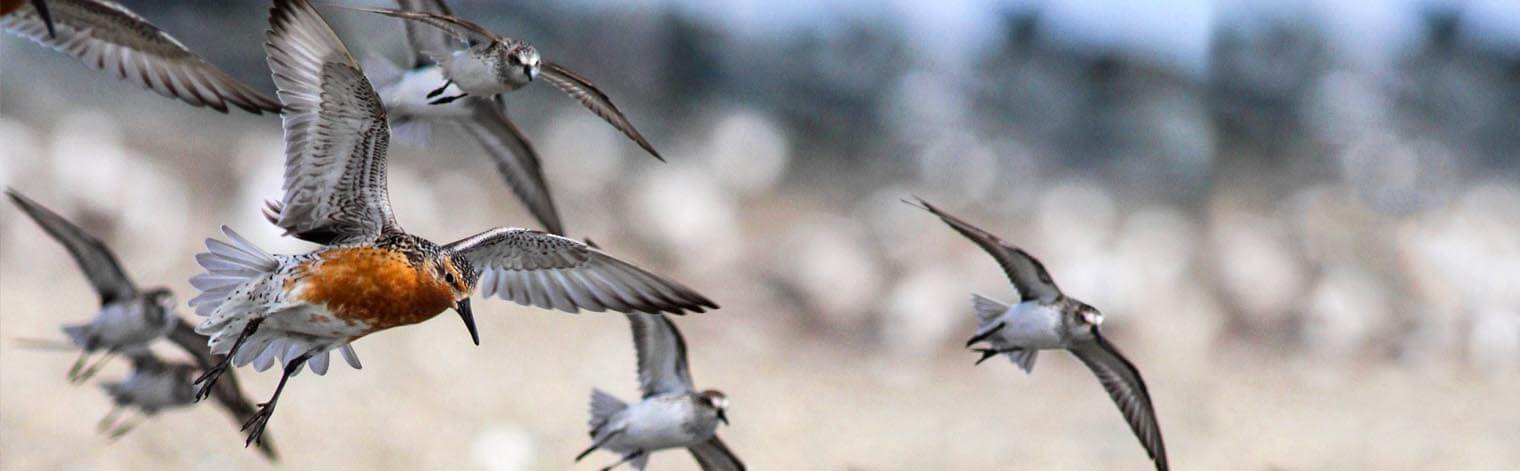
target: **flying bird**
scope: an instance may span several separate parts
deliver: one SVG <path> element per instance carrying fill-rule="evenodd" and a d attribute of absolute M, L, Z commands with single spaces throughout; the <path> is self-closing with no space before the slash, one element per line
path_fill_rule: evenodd
<path fill-rule="evenodd" d="M 102 298 L 102 308 L 91 322 L 63 327 L 69 339 L 68 349 L 81 349 L 81 356 L 70 369 L 69 376 L 73 382 L 83 382 L 95 374 L 111 356 L 119 354 L 129 357 L 133 365 L 133 373 L 126 381 L 106 384 L 106 389 L 118 406 L 136 408 L 148 417 L 160 410 L 188 405 L 194 402 L 188 393 L 193 385 L 183 372 L 194 370 L 207 370 L 220 361 L 209 353 L 206 337 L 195 333 L 193 327 L 175 314 L 175 298 L 168 289 L 160 287 L 141 292 L 127 276 L 114 255 L 103 243 L 57 214 L 13 190 L 6 190 L 10 199 L 49 234 L 66 248 Z M 235 417 L 245 420 L 253 415 L 254 408 L 241 392 L 236 378 L 229 374 L 212 392 L 220 405 Z M 151 344 L 158 339 L 167 339 L 189 353 L 195 360 L 195 365 L 163 363 L 151 351 Z M 111 435 L 118 438 L 137 424 L 129 422 L 117 425 Z M 102 429 L 110 428 L 119 410 L 113 410 L 101 424 Z M 104 349 L 107 353 L 85 369 L 89 356 Z M 275 458 L 274 450 L 266 441 L 260 450 L 271 459 Z M 41 342 L 28 342 L 44 348 L 52 349 L 52 345 Z"/>
<path fill-rule="evenodd" d="M 430 56 L 440 69 L 446 81 L 426 94 L 430 104 L 445 104 L 468 96 L 489 97 L 517 90 L 528 85 L 541 75 L 557 88 L 579 102 L 620 131 L 657 159 L 665 160 L 636 129 L 606 95 L 586 78 L 554 62 L 542 61 L 536 49 L 523 41 L 497 34 L 477 24 L 451 15 L 441 2 L 413 0 L 403 2 L 404 9 L 341 7 L 396 17 L 440 30 L 466 48 L 458 51 L 445 39 L 435 35 L 429 36 L 410 26 L 407 31 L 413 48 L 424 47 L 421 53 Z M 452 87 L 457 94 L 444 95 Z"/>
<path fill-rule="evenodd" d="M 195 373 L 204 369 L 206 365 L 169 362 L 160 359 L 148 350 L 138 350 L 131 355 L 132 370 L 124 381 L 103 383 L 102 387 L 113 400 L 113 408 L 99 423 L 99 429 L 113 439 L 120 438 L 138 425 L 162 411 L 187 407 L 195 404 L 195 386 L 191 383 Z M 223 383 L 231 387 L 217 387 L 216 401 L 237 419 L 253 415 L 254 407 L 237 389 L 235 380 Z M 275 460 L 277 455 L 271 443 L 266 439 L 260 446 L 260 450 L 269 460 Z M 123 411 L 137 410 L 139 416 L 122 418 Z M 200 350 L 205 351 L 205 344 L 201 343 Z"/>
<path fill-rule="evenodd" d="M 537 152 L 524 134 L 505 112 L 505 101 L 500 97 L 470 96 L 447 103 L 431 105 L 425 94 L 446 82 L 443 71 L 426 51 L 446 51 L 452 47 L 452 40 L 445 31 L 413 22 L 404 22 L 410 54 L 406 71 L 383 59 L 375 59 L 364 62 L 365 71 L 378 90 L 397 136 L 405 140 L 426 141 L 434 123 L 461 129 L 480 145 L 518 199 L 522 201 L 547 232 L 565 236 L 562 219 L 551 196 Z M 405 11 L 452 15 L 443 0 L 399 0 L 398 5 Z"/>
<path fill-rule="evenodd" d="M 132 354 L 148 348 L 149 343 L 166 335 L 171 331 L 177 318 L 173 313 L 176 302 L 171 291 L 162 287 L 140 290 L 126 274 L 115 256 L 105 244 L 57 214 L 13 190 L 5 191 L 11 201 L 68 251 L 99 296 L 101 306 L 90 322 L 63 326 L 63 330 L 71 343 L 82 352 L 68 372 L 70 381 L 82 382 L 94 375 L 109 359 L 118 354 Z M 104 354 L 90 364 L 89 358 L 102 350 Z"/>
<path fill-rule="evenodd" d="M 47 0 L 45 8 L 36 8 L 42 1 L 34 1 L 31 8 L 24 7 L 0 17 L 0 29 L 77 58 L 90 67 L 150 89 L 166 97 L 174 98 L 195 107 L 207 107 L 226 113 L 230 105 L 255 114 L 280 111 L 279 103 L 243 84 L 191 52 L 174 38 L 123 6 L 107 0 Z"/>
<path fill-rule="evenodd" d="M 621 461 L 602 469 L 606 471 L 627 462 L 639 470 L 643 470 L 651 453 L 670 448 L 687 448 L 704 471 L 743 471 L 745 467 L 715 433 L 719 422 L 727 424 L 728 400 L 722 392 L 715 390 L 696 391 L 689 372 L 685 341 L 671 319 L 659 314 L 629 313 L 627 317 L 631 325 L 634 339 L 642 398 L 639 402 L 628 404 L 603 391 L 593 390 L 590 403 L 590 435 L 594 443 L 575 458 L 577 462 L 599 448 L 622 455 Z"/>
<path fill-rule="evenodd" d="M 700 312 L 718 306 L 698 293 L 572 239 L 520 228 L 496 228 L 442 246 L 404 231 L 395 220 L 388 199 L 385 169 L 389 132 L 384 106 L 352 56 L 321 16 L 304 0 L 275 0 L 265 50 L 285 110 L 282 116 L 287 151 L 283 200 L 269 203 L 265 215 L 289 235 L 324 247 L 299 255 L 271 255 L 224 226 L 231 243 L 212 238 L 196 261 L 207 271 L 190 279 L 201 294 L 189 302 L 204 319 L 195 331 L 209 336 L 211 353 L 227 356 L 198 380 L 201 398 L 230 363 L 266 369 L 278 359 L 285 368 L 273 395 L 246 424 L 248 445 L 259 440 L 288 379 L 306 364 L 319 375 L 327 371 L 330 350 L 338 349 L 353 368 L 360 364 L 349 343 L 377 331 L 425 321 L 452 307 L 460 315 L 476 345 L 480 342 L 468 301 L 474 289 L 522 304 L 565 311 Z"/>
<path fill-rule="evenodd" d="M 1057 286 L 1041 262 L 1023 250 L 1007 243 L 993 235 L 919 199 L 917 206 L 939 217 L 942 221 L 989 253 L 1003 269 L 1020 295 L 1020 303 L 1010 306 L 979 295 L 972 295 L 979 328 L 966 344 L 968 348 L 983 341 L 990 347 L 975 349 L 983 355 L 976 364 L 1003 353 L 1026 373 L 1031 372 L 1040 350 L 1065 349 L 1082 361 L 1098 378 L 1159 470 L 1166 470 L 1169 466 L 1161 433 L 1147 388 L 1137 368 L 1103 337 L 1100 330 L 1103 315 L 1096 309 L 1064 294 Z"/>

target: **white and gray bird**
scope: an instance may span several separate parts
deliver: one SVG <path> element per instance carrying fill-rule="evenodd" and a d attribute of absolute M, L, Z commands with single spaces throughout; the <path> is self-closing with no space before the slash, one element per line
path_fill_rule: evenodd
<path fill-rule="evenodd" d="M 631 325 L 637 357 L 642 400 L 629 405 L 603 391 L 593 390 L 590 403 L 590 435 L 594 443 L 575 458 L 577 462 L 599 448 L 622 455 L 621 461 L 602 469 L 608 470 L 626 462 L 640 470 L 644 469 L 651 452 L 670 448 L 687 448 L 704 471 L 729 471 L 744 470 L 745 466 L 715 434 L 719 422 L 728 423 L 726 412 L 728 400 L 722 392 L 715 390 L 695 391 L 688 368 L 686 345 L 679 331 L 668 317 L 658 314 L 631 313 L 627 315 Z"/>
<path fill-rule="evenodd" d="M 414 73 L 413 80 L 425 80 L 434 88 L 424 95 L 427 103 L 435 105 L 447 104 L 466 97 L 491 97 L 524 88 L 540 76 L 602 118 L 657 159 L 665 160 L 602 91 L 584 77 L 554 62 L 542 61 L 537 50 L 526 42 L 497 34 L 475 23 L 453 16 L 441 1 L 404 0 L 400 9 L 342 7 L 400 18 L 408 22 L 408 39 L 416 54 L 427 55 L 439 70 L 426 72 L 444 78 L 440 83 L 435 76 Z M 443 34 L 426 33 L 416 26 L 432 27 Z M 456 94 L 446 95 L 452 87 Z"/>
<path fill-rule="evenodd" d="M 45 11 L 35 8 L 41 2 L 19 7 L 13 12 L 0 17 L 0 29 L 75 57 L 90 67 L 150 89 L 166 97 L 173 98 L 196 107 L 207 107 L 226 113 L 230 105 L 255 114 L 280 111 L 279 102 L 252 89 L 190 51 L 174 38 L 123 6 L 108 0 L 47 0 Z"/>
<path fill-rule="evenodd" d="M 919 199 L 918 206 L 939 217 L 942 221 L 989 253 L 1003 269 L 1020 295 L 1020 302 L 1011 306 L 979 295 L 972 295 L 979 326 L 966 347 L 984 342 L 990 347 L 975 349 L 983 354 L 977 364 L 999 354 L 1005 354 L 1026 373 L 1031 371 L 1040 350 L 1064 349 L 1072 353 L 1094 373 L 1117 406 L 1159 470 L 1169 469 L 1162 436 L 1147 388 L 1137 368 L 1103 337 L 1099 327 L 1104 317 L 1098 310 L 1061 292 L 1041 262 L 1022 250 L 1003 241 L 997 237 Z"/>
<path fill-rule="evenodd" d="M 221 360 L 210 353 L 207 337 L 194 331 L 194 327 L 175 314 L 174 296 L 166 287 L 139 291 L 127 276 L 114 255 L 104 244 L 64 218 L 13 190 L 6 190 L 11 200 L 68 250 L 101 297 L 103 306 L 91 322 L 65 326 L 71 349 L 80 349 L 82 354 L 70 369 L 69 378 L 75 382 L 83 382 L 98 372 L 110 357 L 119 354 L 132 358 L 133 374 L 124 382 L 107 384 L 106 389 L 120 406 L 131 406 L 150 416 L 160 410 L 194 403 L 192 383 L 187 371 L 209 370 Z M 257 411 L 243 395 L 236 377 L 229 372 L 208 394 L 241 423 Z M 151 343 L 165 338 L 191 355 L 196 364 L 164 364 L 151 353 Z M 137 423 L 126 423 L 115 427 L 112 437 L 121 437 Z M 261 451 L 272 460 L 276 457 L 273 447 L 267 442 L 261 444 Z M 85 369 L 89 356 L 102 350 L 107 353 Z M 101 423 L 102 429 L 108 428 L 119 410 L 119 406 Z"/>
<path fill-rule="evenodd" d="M 443 30 L 407 20 L 405 25 L 409 52 L 409 62 L 405 70 L 386 60 L 377 58 L 365 61 L 364 68 L 386 107 L 395 135 L 403 140 L 421 143 L 427 141 L 434 125 L 454 127 L 466 133 L 481 146 L 509 187 L 548 232 L 559 235 L 565 234 L 561 217 L 552 198 L 537 152 L 524 134 L 506 114 L 504 100 L 499 96 L 494 100 L 488 95 L 469 96 L 446 103 L 431 104 L 427 94 L 448 81 L 444 71 L 427 51 L 446 51 L 453 47 L 453 39 Z M 402 11 L 448 15 L 452 14 L 443 0 L 397 0 Z"/>
<path fill-rule="evenodd" d="M 199 339 L 199 344 L 180 345 L 188 349 L 194 349 L 196 364 L 163 361 L 149 350 L 140 350 L 131 354 L 132 370 L 124 381 L 103 383 L 102 387 L 113 400 L 113 408 L 99 423 L 98 428 L 112 439 L 120 438 L 138 425 L 162 411 L 187 407 L 196 403 L 193 379 L 195 374 L 208 368 L 212 359 L 205 345 L 205 338 L 196 334 L 188 324 L 180 323 L 184 327 L 175 331 L 187 335 L 182 339 L 188 341 Z M 235 418 L 241 422 L 255 413 L 254 405 L 238 390 L 236 379 L 228 377 L 216 387 L 215 396 L 217 402 Z M 260 445 L 260 451 L 271 460 L 278 458 L 273 446 L 267 438 Z M 120 417 L 124 412 L 137 411 L 137 417 Z M 182 343 L 177 335 L 175 343 Z"/>
<path fill-rule="evenodd" d="M 115 354 L 131 354 L 148 348 L 149 343 L 166 335 L 173 329 L 178 318 L 174 315 L 175 297 L 167 288 L 139 289 L 128 277 L 111 251 L 100 241 L 57 214 L 13 190 L 6 190 L 7 195 L 18 207 L 67 250 L 101 298 L 101 307 L 90 322 L 63 326 L 63 330 L 73 345 L 81 350 L 80 356 L 69 370 L 68 377 L 75 382 L 82 382 L 94 374 Z M 104 355 L 87 368 L 86 363 L 93 354 L 104 351 Z"/>

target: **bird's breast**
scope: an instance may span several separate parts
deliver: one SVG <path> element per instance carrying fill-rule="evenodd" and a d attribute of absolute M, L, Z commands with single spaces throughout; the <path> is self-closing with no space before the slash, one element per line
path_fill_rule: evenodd
<path fill-rule="evenodd" d="M 300 301 L 323 306 L 335 317 L 351 324 L 369 325 L 370 332 L 421 322 L 439 314 L 453 304 L 452 290 L 409 261 L 407 255 L 398 250 L 373 247 L 330 249 L 300 267 Z"/>

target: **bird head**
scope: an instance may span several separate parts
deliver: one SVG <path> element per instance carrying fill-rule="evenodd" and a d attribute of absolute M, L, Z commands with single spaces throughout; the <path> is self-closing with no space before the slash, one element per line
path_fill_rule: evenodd
<path fill-rule="evenodd" d="M 541 63 L 541 58 L 535 48 L 530 45 L 524 44 L 520 44 L 510 49 L 507 55 L 509 68 L 513 75 L 519 75 L 524 81 L 533 81 L 539 74 Z"/>
<path fill-rule="evenodd" d="M 150 307 L 145 314 L 149 317 L 148 318 L 156 323 L 164 323 L 172 320 L 175 310 L 177 302 L 176 298 L 172 292 L 166 288 L 159 287 L 150 290 L 144 293 L 143 297 Z"/>
<path fill-rule="evenodd" d="M 1080 304 L 1077 310 L 1079 317 L 1084 324 L 1094 327 L 1100 326 L 1103 320 L 1103 314 L 1094 307 L 1084 304 Z"/>
<path fill-rule="evenodd" d="M 474 343 L 479 346 L 479 336 L 470 305 L 470 297 L 478 278 L 468 260 L 455 254 L 444 254 L 433 261 L 431 272 L 436 281 L 442 283 L 451 291 L 453 302 L 453 308 L 459 315 L 466 326 Z"/>
<path fill-rule="evenodd" d="M 698 394 L 698 398 L 701 404 L 715 412 L 717 418 L 726 425 L 730 424 L 725 413 L 729 403 L 727 398 L 722 392 L 715 390 L 705 390 Z"/>

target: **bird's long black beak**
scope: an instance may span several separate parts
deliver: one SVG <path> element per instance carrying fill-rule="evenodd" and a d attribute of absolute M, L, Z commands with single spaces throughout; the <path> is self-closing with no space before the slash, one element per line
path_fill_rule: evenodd
<path fill-rule="evenodd" d="M 480 345 L 480 340 L 477 329 L 470 306 L 470 299 L 466 298 L 456 302 L 454 308 L 464 323 L 468 330 L 475 345 Z"/>
<path fill-rule="evenodd" d="M 723 409 L 718 409 L 717 414 L 717 418 L 725 425 L 729 425 L 729 421 L 726 415 L 726 411 Z"/>
<path fill-rule="evenodd" d="M 51 38 L 56 38 L 56 34 L 54 22 L 50 13 L 48 6 L 44 0 L 31 0 L 32 5 L 37 12 L 39 16 L 44 22 Z"/>

